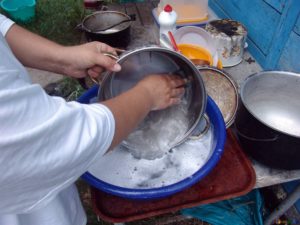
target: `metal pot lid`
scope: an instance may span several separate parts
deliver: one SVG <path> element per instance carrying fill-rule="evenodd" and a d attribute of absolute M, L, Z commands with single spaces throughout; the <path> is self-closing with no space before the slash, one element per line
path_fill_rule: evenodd
<path fill-rule="evenodd" d="M 220 109 L 226 125 L 226 128 L 229 128 L 234 121 L 236 113 L 238 106 L 238 92 L 236 84 L 234 80 L 230 76 L 230 75 L 219 69 L 210 67 L 198 67 L 202 78 L 204 82 L 207 93 L 216 103 Z"/>
<path fill-rule="evenodd" d="M 99 11 L 85 17 L 82 23 L 82 25 L 83 29 L 89 32 L 103 34 L 109 34 L 118 32 L 124 30 L 130 26 L 132 22 L 132 20 L 130 16 L 121 12 L 115 11 Z M 107 29 L 104 31 L 95 31 L 97 30 L 105 29 L 105 28 L 113 26 L 111 27 L 113 28 Z M 126 20 L 130 20 L 129 21 L 122 23 L 121 22 Z M 120 23 L 119 25 L 115 26 L 113 25 Z"/>

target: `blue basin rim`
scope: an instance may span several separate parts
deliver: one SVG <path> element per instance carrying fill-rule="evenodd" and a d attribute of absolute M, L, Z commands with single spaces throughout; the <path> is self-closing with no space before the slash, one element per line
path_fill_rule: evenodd
<path fill-rule="evenodd" d="M 132 189 L 120 187 L 104 182 L 95 177 L 87 171 L 82 177 L 87 183 L 100 190 L 113 195 L 125 198 L 132 199 L 148 200 L 161 198 L 166 197 L 181 191 L 191 186 L 205 177 L 215 166 L 220 159 L 223 153 L 226 136 L 226 130 L 224 120 L 220 111 L 218 107 L 211 97 L 208 96 L 207 101 L 206 112 L 209 116 L 210 120 L 214 127 L 214 138 L 213 142 L 215 145 L 214 150 L 211 156 L 204 166 L 199 170 L 191 176 L 181 181 L 174 184 L 163 187 L 158 188 L 146 189 Z M 88 104 L 90 99 L 97 96 L 99 86 L 94 86 L 88 90 L 80 97 L 79 96 L 78 102 Z"/>

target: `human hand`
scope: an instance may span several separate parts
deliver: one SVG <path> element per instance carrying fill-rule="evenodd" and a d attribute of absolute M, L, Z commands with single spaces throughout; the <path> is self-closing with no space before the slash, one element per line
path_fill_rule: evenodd
<path fill-rule="evenodd" d="M 176 75 L 161 75 L 155 74 L 157 75 L 150 75 L 146 77 L 137 84 L 145 89 L 151 98 L 152 104 L 151 110 L 158 110 L 166 108 L 172 105 L 179 104 L 181 100 L 181 97 L 184 93 L 184 84 L 186 84 L 186 80 L 183 79 Z"/>
<path fill-rule="evenodd" d="M 121 68 L 119 64 L 117 64 L 115 60 L 108 56 L 106 56 L 102 53 L 109 53 L 117 55 L 115 49 L 103 43 L 99 42 L 90 42 L 82 45 L 68 47 L 64 47 L 62 53 L 63 71 L 64 74 L 77 78 L 81 78 L 88 75 L 94 78 L 96 78 L 105 70 L 113 71 L 116 72 L 120 71 Z"/>

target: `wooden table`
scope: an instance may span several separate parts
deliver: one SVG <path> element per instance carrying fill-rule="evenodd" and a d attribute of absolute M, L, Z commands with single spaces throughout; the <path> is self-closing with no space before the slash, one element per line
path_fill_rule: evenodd
<path fill-rule="evenodd" d="M 153 19 L 152 12 L 153 8 L 157 7 L 159 1 L 155 0 L 145 0 L 144 2 L 134 3 L 125 3 L 121 4 L 115 3 L 107 5 L 109 10 L 115 10 L 124 12 L 128 14 L 136 14 L 136 21 L 133 22 L 131 32 L 131 42 L 127 49 L 134 49 L 139 47 L 155 45 L 159 45 L 159 30 L 154 18 Z M 294 180 L 300 179 L 300 170 L 287 171 L 285 170 L 280 170 L 269 168 L 253 160 L 253 165 L 256 172 L 257 179 L 255 187 L 258 188 L 262 187 L 269 186 Z M 225 71 L 230 74 L 239 86 L 242 81 L 248 76 L 254 73 L 261 71 L 262 69 L 256 61 L 253 62 L 253 58 L 247 50 L 244 55 L 244 59 L 241 63 L 236 66 L 228 68 L 224 68 Z M 212 18 L 218 18 L 214 14 L 210 11 Z"/>

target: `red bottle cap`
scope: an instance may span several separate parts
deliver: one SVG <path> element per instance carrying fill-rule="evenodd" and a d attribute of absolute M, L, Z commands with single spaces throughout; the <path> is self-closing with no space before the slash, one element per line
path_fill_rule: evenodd
<path fill-rule="evenodd" d="M 164 11 L 167 12 L 172 12 L 172 7 L 168 4 L 164 7 Z"/>

